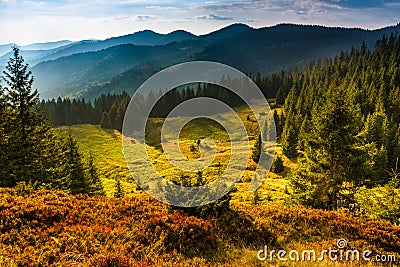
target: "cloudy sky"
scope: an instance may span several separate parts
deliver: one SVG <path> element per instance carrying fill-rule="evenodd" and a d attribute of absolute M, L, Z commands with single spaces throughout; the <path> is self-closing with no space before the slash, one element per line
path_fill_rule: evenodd
<path fill-rule="evenodd" d="M 219 0 L 211 1 L 189 0 L 185 1 L 171 0 L 53 0 L 0 0 L 0 44 L 15 43 L 22 45 L 38 42 L 43 42 L 61 40 L 104 39 L 109 37 L 132 33 L 140 30 L 149 29 L 162 33 L 166 33 L 179 29 L 186 30 L 196 34 L 204 34 L 234 23 L 245 23 L 256 28 L 283 23 L 317 24 L 331 26 L 358 27 L 372 29 L 390 25 L 394 25 L 400 22 L 400 0 Z"/>

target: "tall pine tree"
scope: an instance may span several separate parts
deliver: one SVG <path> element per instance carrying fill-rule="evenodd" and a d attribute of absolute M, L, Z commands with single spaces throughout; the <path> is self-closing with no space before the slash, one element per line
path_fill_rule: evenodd
<path fill-rule="evenodd" d="M 297 133 L 293 125 L 293 116 L 289 117 L 291 118 L 287 118 L 285 126 L 283 131 L 282 134 L 281 141 L 282 139 L 282 149 L 284 154 L 289 158 L 293 158 L 297 157 L 298 153 L 297 149 L 298 145 L 298 138 Z"/>
<path fill-rule="evenodd" d="M 65 141 L 64 148 L 65 171 L 64 176 L 68 182 L 67 187 L 68 185 L 67 191 L 72 194 L 85 193 L 89 193 L 89 183 L 87 177 L 85 173 L 85 167 L 83 161 L 83 157 L 79 150 L 76 140 L 69 134 Z"/>
<path fill-rule="evenodd" d="M 312 124 L 311 133 L 305 144 L 304 158 L 300 158 L 299 169 L 292 174 L 291 181 L 294 192 L 295 200 L 299 203 L 317 208 L 331 209 L 336 208 L 336 203 L 337 199 L 348 198 L 352 198 L 352 193 L 360 181 L 363 174 L 363 166 L 365 158 L 363 158 L 363 152 L 359 149 L 360 141 L 357 136 L 360 129 L 359 125 L 361 120 L 358 108 L 349 101 L 344 93 L 341 89 L 332 86 L 327 93 L 326 98 L 322 105 L 314 109 L 312 113 Z"/>
<path fill-rule="evenodd" d="M 28 71 L 28 64 L 25 64 L 18 48 L 14 46 L 13 54 L 8 63 L 4 72 L 3 80 L 6 85 L 4 89 L 6 93 L 5 97 L 7 108 L 7 118 L 5 127 L 7 139 L 5 155 L 7 155 L 7 160 L 0 163 L 0 169 L 2 169 L 1 186 L 13 186 L 19 181 L 35 181 L 45 174 L 43 167 L 47 155 L 43 155 L 43 149 L 46 144 L 47 134 L 50 129 L 48 122 L 41 111 L 38 107 L 39 100 L 38 91 L 31 88 L 34 80 L 31 71 Z"/>
<path fill-rule="evenodd" d="M 94 166 L 93 158 L 92 154 L 90 154 L 87 166 L 87 177 L 89 188 L 88 194 L 93 195 L 104 195 L 104 188 L 97 169 L 95 165 Z"/>
<path fill-rule="evenodd" d="M 5 127 L 6 123 L 5 123 L 7 115 L 6 112 L 6 102 L 3 88 L 2 87 L 0 83 L 0 162 L 7 162 L 6 147 L 7 139 L 6 141 Z M 4 170 L 0 169 L 0 179 L 3 175 L 1 174 Z"/>
<path fill-rule="evenodd" d="M 252 160 L 256 163 L 258 163 L 261 156 L 262 151 L 263 153 L 262 146 L 262 138 L 260 133 L 257 137 L 257 139 L 252 151 Z"/>

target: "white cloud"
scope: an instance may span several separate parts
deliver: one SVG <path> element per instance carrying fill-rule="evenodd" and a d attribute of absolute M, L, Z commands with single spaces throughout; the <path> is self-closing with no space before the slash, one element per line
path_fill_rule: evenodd
<path fill-rule="evenodd" d="M 231 20 L 234 18 L 221 16 L 213 15 L 203 15 L 201 16 L 196 16 L 195 19 L 200 20 Z"/>
<path fill-rule="evenodd" d="M 149 21 L 156 20 L 160 19 L 160 17 L 155 15 L 136 15 L 134 18 L 135 21 Z"/>
<path fill-rule="evenodd" d="M 26 0 L 22 3 L 26 4 L 40 6 L 46 5 L 46 2 L 44 1 L 38 1 Z"/>

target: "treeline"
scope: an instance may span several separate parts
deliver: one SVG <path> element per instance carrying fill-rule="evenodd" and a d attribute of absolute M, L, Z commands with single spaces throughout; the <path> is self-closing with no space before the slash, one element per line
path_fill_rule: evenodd
<path fill-rule="evenodd" d="M 86 124 L 102 125 L 106 128 L 111 128 L 121 130 L 124 113 L 131 98 L 126 92 L 119 95 L 115 94 L 103 95 L 95 100 L 93 105 L 90 101 L 88 103 L 83 99 L 75 99 L 71 100 L 67 98 L 63 99 L 59 98 L 41 102 L 41 106 L 46 112 L 51 123 L 54 127 L 67 125 Z"/>
<path fill-rule="evenodd" d="M 122 124 L 126 109 L 131 99 L 128 93 L 124 92 L 121 94 L 111 94 L 103 95 L 95 99 L 93 103 L 84 99 L 54 99 L 41 102 L 41 106 L 46 110 L 52 125 L 56 127 L 65 125 L 86 124 L 100 125 L 104 128 L 122 130 Z M 150 115 L 153 117 L 166 117 L 171 110 L 179 104 L 189 99 L 202 96 L 216 98 L 233 107 L 239 106 L 245 104 L 242 100 L 225 88 L 212 84 L 203 84 L 193 84 L 171 90 L 160 99 Z M 291 75 L 299 75 L 282 71 L 282 72 L 263 77 L 259 72 L 253 78 L 254 82 L 258 85 L 265 97 L 270 98 L 276 97 L 276 104 L 283 105 L 285 98 L 293 86 L 294 77 Z M 136 99 L 139 105 L 144 106 L 158 98 L 164 92 L 153 93 L 146 97 L 141 96 Z M 226 77 L 224 83 L 237 82 Z"/>
<path fill-rule="evenodd" d="M 59 189 L 71 193 L 103 194 L 103 187 L 92 158 L 85 159 L 79 151 L 76 140 L 70 135 L 66 135 L 52 128 L 44 113 L 39 106 L 39 96 L 37 90 L 32 90 L 33 77 L 19 52 L 19 48 L 13 47 L 14 52 L 7 65 L 0 87 L 0 187 L 13 187 L 18 185 L 49 189 Z"/>
<path fill-rule="evenodd" d="M 291 174 L 291 180 L 295 198 L 301 204 L 322 208 L 335 208 L 338 200 L 351 199 L 358 187 L 363 186 L 371 187 L 385 184 L 394 185 L 393 179 L 397 178 L 397 165 L 400 154 L 400 37 L 392 34 L 389 38 L 385 37 L 377 41 L 374 49 L 368 50 L 364 42 L 359 50 L 354 48 L 328 60 L 316 62 L 299 75 L 294 77 L 292 87 L 285 102 L 283 132 L 281 137 L 284 154 L 290 158 L 299 158 L 299 168 Z"/>
<path fill-rule="evenodd" d="M 123 121 L 126 110 L 131 98 L 126 92 L 119 94 L 113 94 L 103 95 L 96 99 L 93 104 L 82 99 L 74 100 L 59 98 L 41 102 L 41 106 L 46 110 L 49 118 L 53 126 L 71 125 L 78 124 L 90 124 L 101 125 L 101 128 L 122 130 Z M 151 93 L 146 97 L 138 95 L 135 100 L 139 108 L 149 105 L 162 95 L 149 116 L 154 117 L 164 118 L 179 104 L 189 99 L 196 97 L 210 97 L 219 99 L 232 107 L 243 105 L 244 103 L 240 98 L 225 88 L 211 84 L 194 84 L 178 88 L 176 88 L 166 93 L 161 91 L 157 93 Z"/>

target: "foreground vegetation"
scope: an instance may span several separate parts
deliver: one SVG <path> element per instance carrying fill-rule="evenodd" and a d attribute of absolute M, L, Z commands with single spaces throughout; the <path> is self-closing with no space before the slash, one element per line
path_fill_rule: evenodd
<path fill-rule="evenodd" d="M 275 249 L 313 249 L 335 247 L 337 238 L 345 238 L 352 248 L 371 250 L 375 253 L 395 255 L 400 251 L 400 228 L 383 221 L 367 220 L 356 217 L 347 216 L 337 212 L 309 209 L 302 207 L 287 207 L 277 204 L 259 206 L 239 205 L 232 205 L 231 209 L 218 218 L 197 218 L 178 211 L 170 211 L 168 206 L 154 201 L 145 194 L 140 193 L 124 198 L 90 197 L 86 195 L 71 195 L 58 191 L 33 191 L 17 189 L 1 189 L 0 196 L 1 226 L 0 231 L 0 266 L 7 266 L 126 266 L 198 266 L 213 265 L 252 266 L 264 264 L 268 267 L 271 262 L 258 262 L 257 251 L 267 245 Z"/>

